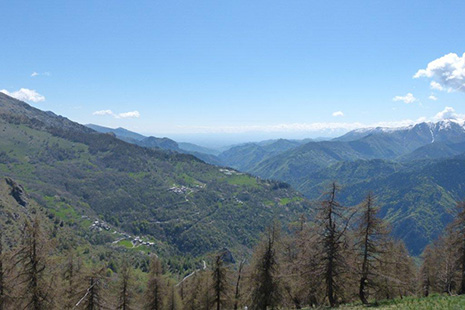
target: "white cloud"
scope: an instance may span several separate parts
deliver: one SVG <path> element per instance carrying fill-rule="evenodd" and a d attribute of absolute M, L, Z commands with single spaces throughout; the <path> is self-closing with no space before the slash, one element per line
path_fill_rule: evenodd
<path fill-rule="evenodd" d="M 113 117 L 114 113 L 110 110 L 98 110 L 100 111 L 96 111 L 91 114 L 96 115 L 100 115 L 98 116 L 107 115 L 112 115 Z"/>
<path fill-rule="evenodd" d="M 436 101 L 438 98 L 433 94 L 431 94 L 428 98 L 431 100 Z"/>
<path fill-rule="evenodd" d="M 138 118 L 140 117 L 140 113 L 137 111 L 133 111 L 116 114 L 111 110 L 100 110 L 92 113 L 94 115 L 102 116 L 109 115 L 119 119 L 122 118 L 122 119 L 127 118 Z"/>
<path fill-rule="evenodd" d="M 465 91 L 465 52 L 461 57 L 454 53 L 450 53 L 433 61 L 427 65 L 426 69 L 422 69 L 417 72 L 414 76 L 414 78 L 426 77 L 429 78 L 435 78 L 439 81 L 438 84 L 443 88 L 448 88 L 448 90 L 452 90 Z"/>
<path fill-rule="evenodd" d="M 45 101 L 45 97 L 34 90 L 23 88 L 19 90 L 14 92 L 10 92 L 4 89 L 0 91 L 1 92 L 7 95 L 22 101 L 36 102 L 40 102 Z"/>
<path fill-rule="evenodd" d="M 333 112 L 332 115 L 334 117 L 340 117 L 344 116 L 344 113 L 341 111 L 335 111 L 337 112 Z"/>
<path fill-rule="evenodd" d="M 49 76 L 52 74 L 49 72 L 39 73 L 34 71 L 30 76 L 32 77 L 41 76 Z"/>
<path fill-rule="evenodd" d="M 395 96 L 393 99 L 393 101 L 403 101 L 405 103 L 409 104 L 415 102 L 417 100 L 413 95 L 412 93 L 408 93 L 407 95 L 403 96 Z"/>
<path fill-rule="evenodd" d="M 444 90 L 444 89 L 441 84 L 438 83 L 434 81 L 431 81 L 430 85 L 431 89 L 437 90 L 441 91 Z"/>
<path fill-rule="evenodd" d="M 137 111 L 130 111 L 132 112 L 119 113 L 117 116 L 117 118 L 138 118 L 140 117 L 140 113 Z"/>
<path fill-rule="evenodd" d="M 433 118 L 434 121 L 447 120 L 451 120 L 449 119 L 456 120 L 461 120 L 465 119 L 465 115 L 463 115 L 456 113 L 455 109 L 451 107 L 445 107 L 444 110 L 436 114 Z"/>

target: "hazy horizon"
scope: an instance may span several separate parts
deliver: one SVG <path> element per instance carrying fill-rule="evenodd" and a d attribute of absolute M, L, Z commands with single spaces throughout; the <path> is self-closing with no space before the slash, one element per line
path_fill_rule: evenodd
<path fill-rule="evenodd" d="M 123 127 L 133 131 L 157 136 L 164 135 L 188 140 L 223 139 L 236 142 L 274 138 L 301 138 L 325 136 L 367 126 L 399 126 L 423 120 L 433 120 L 441 113 L 461 118 L 465 113 L 463 98 L 465 74 L 465 43 L 457 38 L 457 30 L 465 26 L 464 14 L 465 2 L 443 3 L 428 1 L 419 4 L 402 1 L 378 2 L 284 2 L 247 1 L 187 3 L 140 1 L 137 6 L 128 6 L 124 3 L 100 3 L 84 1 L 77 3 L 60 2 L 44 10 L 42 2 L 1 4 L 0 25 L 4 31 L 0 57 L 5 60 L 0 73 L 0 91 L 27 102 L 44 110 L 49 110 L 81 123 L 93 123 L 109 127 Z"/>

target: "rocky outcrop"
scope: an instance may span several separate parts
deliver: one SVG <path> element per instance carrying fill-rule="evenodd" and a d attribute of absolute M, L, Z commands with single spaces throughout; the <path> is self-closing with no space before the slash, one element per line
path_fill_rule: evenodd
<path fill-rule="evenodd" d="M 8 178 L 5 178 L 7 184 L 11 187 L 11 191 L 10 194 L 18 203 L 20 205 L 24 207 L 27 205 L 27 197 L 24 189 L 22 185 L 19 184 L 12 179 L 7 177 Z"/>
<path fill-rule="evenodd" d="M 225 247 L 219 252 L 222 253 L 223 259 L 224 262 L 234 264 L 235 262 L 235 260 L 231 252 L 228 248 Z"/>

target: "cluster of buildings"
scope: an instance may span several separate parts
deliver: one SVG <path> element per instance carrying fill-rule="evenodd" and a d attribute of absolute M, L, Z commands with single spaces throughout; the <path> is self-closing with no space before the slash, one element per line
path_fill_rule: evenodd
<path fill-rule="evenodd" d="M 234 170 L 222 168 L 220 168 L 219 171 L 226 175 L 240 175 L 243 173 L 240 173 Z"/>
<path fill-rule="evenodd" d="M 109 227 L 111 226 L 103 221 L 99 220 L 96 220 L 91 224 L 90 229 L 92 230 L 96 230 L 100 231 L 105 230 L 109 231 L 111 227 Z"/>
<path fill-rule="evenodd" d="M 245 203 L 236 197 L 234 197 L 235 202 L 239 204 L 243 204 Z"/>
<path fill-rule="evenodd" d="M 113 242 L 113 243 L 117 243 L 122 240 L 127 239 L 131 240 L 132 243 L 134 247 L 139 245 L 154 246 L 155 242 L 145 241 L 139 236 L 134 237 L 129 234 L 125 232 L 119 232 L 115 230 L 115 231 L 112 233 L 121 235 L 121 238 Z M 101 231 L 105 230 L 109 232 L 111 228 L 109 224 L 101 220 L 95 220 L 91 225 L 89 228 L 90 230 Z M 88 216 L 83 216 L 83 218 L 90 219 Z"/>
<path fill-rule="evenodd" d="M 154 246 L 155 244 L 154 242 L 146 241 L 142 240 L 141 237 L 137 236 L 136 236 L 132 241 L 133 246 L 142 245 L 150 246 Z"/>
<path fill-rule="evenodd" d="M 192 191 L 193 190 L 188 187 L 184 186 L 174 186 L 170 188 L 169 187 L 169 191 L 179 194 L 184 194 L 190 191 Z"/>

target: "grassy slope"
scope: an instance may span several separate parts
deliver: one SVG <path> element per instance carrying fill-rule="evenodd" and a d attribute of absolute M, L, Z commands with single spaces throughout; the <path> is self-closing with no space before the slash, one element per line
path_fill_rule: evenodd
<path fill-rule="evenodd" d="M 453 296 L 436 295 L 425 298 L 420 298 L 408 297 L 403 299 L 399 299 L 383 301 L 379 302 L 378 305 L 374 305 L 369 307 L 361 305 L 362 304 L 345 305 L 338 308 L 339 309 L 350 309 L 354 310 L 363 309 L 394 309 L 417 310 L 458 310 L 465 309 L 465 296 Z"/>

